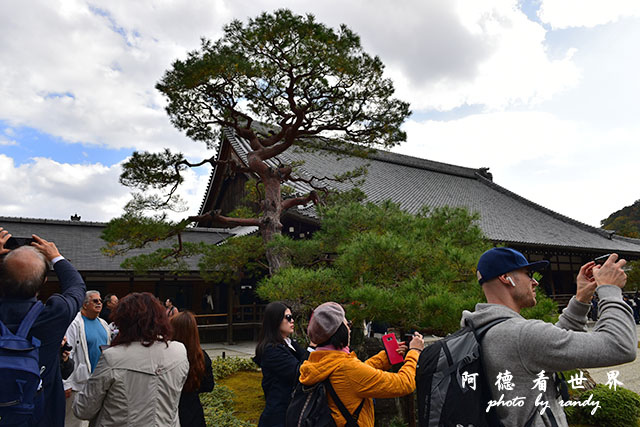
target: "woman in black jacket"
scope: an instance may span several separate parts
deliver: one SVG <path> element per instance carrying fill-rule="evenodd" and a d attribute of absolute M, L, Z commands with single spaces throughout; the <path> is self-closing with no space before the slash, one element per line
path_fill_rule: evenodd
<path fill-rule="evenodd" d="M 294 320 L 290 309 L 284 304 L 280 302 L 272 302 L 265 307 L 264 317 L 254 360 L 261 367 L 263 376 L 262 385 L 266 402 L 265 408 L 260 418 L 258 427 L 284 427 L 286 410 L 289 404 L 292 392 L 298 380 L 300 364 L 308 357 L 308 352 L 299 347 L 290 337 L 294 329 Z"/>
<path fill-rule="evenodd" d="M 179 401 L 179 418 L 181 427 L 205 427 L 204 412 L 199 397 L 199 393 L 210 392 L 214 389 L 214 381 L 211 360 L 207 354 L 201 347 L 195 318 L 191 312 L 185 311 L 176 314 L 170 321 L 173 328 L 173 335 L 172 340 L 182 342 L 186 349 L 190 367 Z"/>

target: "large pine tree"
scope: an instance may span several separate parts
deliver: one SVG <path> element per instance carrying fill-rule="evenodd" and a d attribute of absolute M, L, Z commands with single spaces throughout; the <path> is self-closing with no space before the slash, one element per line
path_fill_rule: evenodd
<path fill-rule="evenodd" d="M 191 222 L 209 220 L 224 226 L 257 225 L 266 244 L 281 232 L 281 214 L 291 207 L 318 201 L 318 193 L 283 199 L 282 182 L 296 179 L 293 173 L 294 165 L 280 163 L 276 168 L 267 162 L 295 145 L 304 150 L 323 148 L 338 149 L 348 154 L 362 154 L 372 148 L 389 148 L 407 139 L 400 126 L 409 115 L 409 105 L 393 97 L 393 82 L 383 77 L 384 66 L 378 57 L 372 57 L 362 49 L 359 37 L 344 25 L 335 30 L 317 22 L 312 15 L 296 15 L 288 10 L 278 10 L 273 13 L 265 13 L 245 23 L 235 20 L 224 28 L 224 35 L 217 41 L 203 40 L 200 49 L 189 53 L 185 60 L 177 60 L 156 86 L 168 99 L 167 111 L 173 124 L 197 142 L 204 143 L 215 152 L 220 142 L 220 128 L 228 127 L 250 142 L 251 150 L 247 156 L 247 165 L 231 164 L 232 170 L 251 174 L 265 187 L 259 218 L 230 218 L 213 211 L 197 217 L 191 217 L 178 224 L 167 223 L 164 216 L 143 217 L 141 211 L 162 211 L 175 206 L 177 190 L 185 170 L 205 164 L 218 164 L 215 153 L 208 159 L 192 162 L 169 150 L 159 153 L 136 152 L 124 166 L 121 183 L 141 191 L 127 207 L 125 215 L 113 221 L 104 236 L 110 249 L 139 247 L 151 241 L 176 235 Z M 266 255 L 272 273 L 287 264 L 287 257 L 273 245 L 268 245 Z M 270 132 L 257 132 L 256 120 L 275 125 Z M 148 190 L 164 191 L 163 196 L 149 195 Z M 182 246 L 169 254 L 178 257 Z M 323 181 L 307 182 L 314 187 Z"/>

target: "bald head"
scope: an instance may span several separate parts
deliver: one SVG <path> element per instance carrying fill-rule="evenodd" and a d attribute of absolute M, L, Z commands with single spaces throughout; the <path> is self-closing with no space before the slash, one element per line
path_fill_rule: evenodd
<path fill-rule="evenodd" d="M 2 273 L 0 277 L 0 290 L 5 298 L 27 299 L 35 296 L 44 282 L 48 268 L 47 260 L 42 253 L 30 246 L 22 246 L 6 254 L 2 264 Z"/>

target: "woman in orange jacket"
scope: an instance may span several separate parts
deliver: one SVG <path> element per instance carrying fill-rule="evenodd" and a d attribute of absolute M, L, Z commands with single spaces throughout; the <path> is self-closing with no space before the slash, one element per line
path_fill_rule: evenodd
<path fill-rule="evenodd" d="M 319 344 L 300 368 L 300 383 L 309 386 L 329 379 L 331 385 L 345 407 L 357 420 L 359 427 L 374 427 L 374 413 L 373 398 L 389 398 L 403 396 L 413 392 L 415 388 L 415 373 L 418 357 L 424 345 L 422 336 L 416 333 L 409 345 L 404 364 L 398 373 L 386 372 L 391 366 L 384 350 L 364 362 L 360 361 L 353 352 L 349 352 L 350 326 L 346 319 L 343 308 L 335 302 L 327 302 L 317 307 L 314 311 L 308 327 L 308 334 L 311 341 Z M 328 399 L 332 415 L 338 427 L 345 426 L 346 422 L 336 404 L 329 394 Z"/>

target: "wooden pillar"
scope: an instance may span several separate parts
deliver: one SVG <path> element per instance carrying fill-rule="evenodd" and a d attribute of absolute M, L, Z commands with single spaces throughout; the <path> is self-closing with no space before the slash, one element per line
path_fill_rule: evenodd
<path fill-rule="evenodd" d="M 253 304 L 252 313 L 252 317 L 251 321 L 255 323 L 259 322 L 258 321 L 258 310 L 257 305 L 254 300 Z M 252 334 L 253 341 L 257 341 L 258 337 L 258 328 L 254 326 L 251 328 L 253 329 Z"/>
<path fill-rule="evenodd" d="M 227 344 L 234 344 L 233 339 L 233 312 L 234 288 L 231 284 L 227 284 L 228 290 L 227 294 L 228 299 L 227 310 Z"/>

